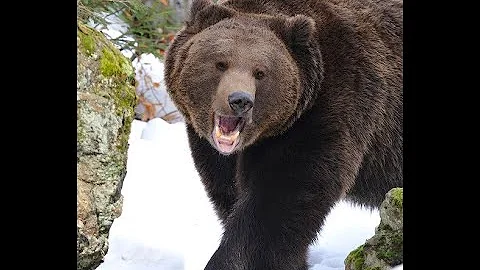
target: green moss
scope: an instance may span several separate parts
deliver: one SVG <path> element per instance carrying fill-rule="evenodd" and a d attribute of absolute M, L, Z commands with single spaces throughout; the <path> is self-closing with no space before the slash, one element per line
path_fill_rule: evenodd
<path fill-rule="evenodd" d="M 102 74 L 107 77 L 116 76 L 128 78 L 134 70 L 131 65 L 125 57 L 118 52 L 114 51 L 113 48 L 104 47 L 102 50 L 102 54 L 100 60 L 100 70 Z"/>
<path fill-rule="evenodd" d="M 114 101 L 116 113 L 117 115 L 122 117 L 122 126 L 119 131 L 119 139 L 118 148 L 122 151 L 126 151 L 128 144 L 128 140 L 130 132 L 131 127 L 131 123 L 134 117 L 134 108 L 137 102 L 137 98 L 134 87 L 128 84 L 129 83 L 125 80 L 121 86 L 113 89 L 112 97 Z"/>
<path fill-rule="evenodd" d="M 79 31 L 78 30 L 78 35 L 80 39 L 81 48 L 86 55 L 91 56 L 94 52 L 96 48 L 95 41 L 93 37 L 89 35 L 87 35 Z"/>
<path fill-rule="evenodd" d="M 382 234 L 378 240 L 377 251 L 377 257 L 385 262 L 390 265 L 395 265 L 399 264 L 403 262 L 403 231 L 387 231 L 383 234 Z"/>
<path fill-rule="evenodd" d="M 80 40 L 80 49 L 88 56 L 92 56 L 95 51 L 97 48 L 97 41 L 98 43 L 100 33 L 89 27 L 81 23 L 77 23 L 77 34 Z"/>
<path fill-rule="evenodd" d="M 361 245 L 356 249 L 349 253 L 349 254 L 345 260 L 345 264 L 347 265 L 347 264 L 352 266 L 354 270 L 359 270 L 363 269 L 365 258 L 364 249 L 364 245 Z"/>
<path fill-rule="evenodd" d="M 393 203 L 396 207 L 403 208 L 403 188 L 395 188 L 391 190 L 391 196 Z"/>
<path fill-rule="evenodd" d="M 128 85 L 127 86 L 125 81 L 124 85 L 116 88 L 117 89 L 113 89 L 113 93 L 112 96 L 114 100 L 116 108 L 116 112 L 119 116 L 126 113 L 126 109 L 128 111 L 127 114 L 133 115 L 133 107 L 135 106 L 137 99 L 134 87 Z"/>
<path fill-rule="evenodd" d="M 123 79 L 131 77 L 134 72 L 133 68 L 129 60 L 109 41 L 106 38 L 103 34 L 85 25 L 78 23 L 78 27 L 77 33 L 80 39 L 81 49 L 89 55 L 89 56 L 93 54 L 97 48 L 101 48 L 100 57 L 100 71 L 105 77 L 118 76 L 122 77 Z"/>

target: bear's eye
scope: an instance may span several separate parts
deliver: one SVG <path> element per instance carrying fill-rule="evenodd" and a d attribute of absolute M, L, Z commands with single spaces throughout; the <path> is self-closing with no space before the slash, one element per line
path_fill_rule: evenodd
<path fill-rule="evenodd" d="M 221 71 L 224 71 L 228 69 L 228 66 L 226 62 L 217 62 L 216 64 L 216 68 Z"/>
<path fill-rule="evenodd" d="M 258 80 L 262 79 L 265 75 L 265 73 L 264 72 L 260 70 L 258 70 L 254 71 L 254 74 L 253 74 L 256 79 Z"/>

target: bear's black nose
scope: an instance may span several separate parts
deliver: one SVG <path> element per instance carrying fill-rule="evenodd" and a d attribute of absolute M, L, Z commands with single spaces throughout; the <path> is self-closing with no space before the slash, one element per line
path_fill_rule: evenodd
<path fill-rule="evenodd" d="M 253 102 L 254 104 L 253 98 L 249 93 L 241 91 L 231 93 L 228 97 L 228 101 L 231 108 L 237 116 L 241 116 L 243 114 L 247 112 L 253 107 Z"/>

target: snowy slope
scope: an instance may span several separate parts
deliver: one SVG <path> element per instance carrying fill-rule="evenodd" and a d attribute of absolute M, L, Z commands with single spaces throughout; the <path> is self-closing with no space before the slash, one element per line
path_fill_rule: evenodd
<path fill-rule="evenodd" d="M 218 246 L 222 230 L 205 193 L 191 159 L 183 123 L 169 124 L 158 118 L 147 123 L 135 120 L 132 124 L 132 128 L 127 166 L 127 173 L 122 190 L 124 198 L 122 215 L 114 221 L 110 232 L 109 249 L 104 262 L 96 270 L 150 270 L 157 269 L 174 270 L 178 269 L 193 270 L 202 269 Z M 344 260 L 347 254 L 373 235 L 375 227 L 380 219 L 377 211 L 371 212 L 354 207 L 343 202 L 338 204 L 327 218 L 325 226 L 315 245 L 311 245 L 309 261 L 312 265 L 310 270 L 344 270 Z"/>

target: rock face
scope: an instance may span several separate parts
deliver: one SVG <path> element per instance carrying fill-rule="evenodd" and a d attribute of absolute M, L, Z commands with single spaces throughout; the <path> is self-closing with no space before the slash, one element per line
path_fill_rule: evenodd
<path fill-rule="evenodd" d="M 387 193 L 385 199 L 380 208 L 380 214 L 381 220 L 375 231 L 375 235 L 369 239 L 362 245 L 350 253 L 345 260 L 345 270 L 386 270 L 403 263 L 403 188 L 394 188 Z"/>
<path fill-rule="evenodd" d="M 130 61 L 123 56 L 102 34 L 78 22 L 77 35 L 77 269 L 95 269 L 101 262 L 108 249 L 108 234 L 113 220 L 121 214 L 122 208 L 122 197 L 120 192 L 126 171 L 127 154 L 130 125 L 133 119 L 136 100 L 134 85 L 134 71 Z"/>

